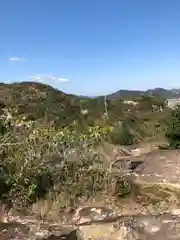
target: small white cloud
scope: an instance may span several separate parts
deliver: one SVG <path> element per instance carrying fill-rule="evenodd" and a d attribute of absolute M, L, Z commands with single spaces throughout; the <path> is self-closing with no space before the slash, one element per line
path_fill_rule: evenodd
<path fill-rule="evenodd" d="M 14 62 L 25 61 L 27 59 L 23 58 L 15 57 L 11 57 L 10 56 L 9 61 Z"/>
<path fill-rule="evenodd" d="M 35 81 L 44 83 L 49 84 L 53 83 L 51 82 L 55 83 L 58 83 L 69 82 L 69 79 L 65 78 L 63 78 L 51 75 L 32 75 L 34 76 L 29 76 L 28 79 L 30 81 Z"/>
<path fill-rule="evenodd" d="M 69 82 L 69 79 L 65 78 L 58 78 L 58 81 L 61 82 Z"/>

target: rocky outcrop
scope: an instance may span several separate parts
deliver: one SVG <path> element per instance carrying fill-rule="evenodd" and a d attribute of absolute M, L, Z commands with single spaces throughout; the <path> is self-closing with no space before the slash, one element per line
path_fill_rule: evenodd
<path fill-rule="evenodd" d="M 77 210 L 73 217 L 73 221 L 76 226 L 85 225 L 95 223 L 104 223 L 116 221 L 119 217 L 119 214 L 115 211 L 110 208 L 102 206 L 86 206 L 88 207 L 84 207 L 77 209 Z"/>
<path fill-rule="evenodd" d="M 143 163 L 136 168 L 134 172 L 134 181 L 138 183 L 155 184 L 164 184 L 173 186 L 180 187 L 180 150 L 157 150 L 153 152 L 148 154 L 149 155 L 144 156 Z"/>
<path fill-rule="evenodd" d="M 78 216 L 82 219 L 83 216 L 87 221 L 77 221 L 76 224 L 69 226 L 64 226 L 60 223 L 33 221 L 29 219 L 23 220 L 18 219 L 6 223 L 1 221 L 0 225 L 0 240 L 12 239 L 47 240 L 90 240 L 102 240 L 100 239 L 109 240 L 165 240 L 180 239 L 180 218 L 179 216 L 167 213 L 157 215 L 150 215 L 118 216 L 113 210 L 100 207 L 86 207 L 78 210 L 75 215 L 76 221 Z"/>
<path fill-rule="evenodd" d="M 131 170 L 134 182 L 138 183 L 153 184 L 160 184 L 165 183 L 166 185 L 171 184 L 169 185 L 179 186 L 180 188 L 180 150 L 173 150 L 167 149 L 165 150 L 156 150 L 152 152 L 138 156 L 122 158 L 116 161 L 114 161 L 113 166 L 114 167 L 126 170 Z"/>
<path fill-rule="evenodd" d="M 94 224 L 86 226 L 79 226 L 79 232 L 82 239 L 87 239 L 98 240 L 102 239 L 113 240 L 172 240 L 172 239 L 176 240 L 180 240 L 180 218 L 176 216 L 170 215 L 166 215 L 152 216 L 143 216 L 123 217 L 117 221 L 113 223 L 101 224 Z"/>
<path fill-rule="evenodd" d="M 180 204 L 180 150 L 173 150 L 167 149 L 165 150 L 156 150 L 147 154 L 144 154 L 140 156 L 124 158 L 114 162 L 113 166 L 117 168 L 123 169 L 129 176 L 131 183 L 134 188 L 134 194 L 138 200 L 142 204 L 151 204 L 162 203 L 166 202 L 169 206 Z"/>
<path fill-rule="evenodd" d="M 17 217 L 13 220 L 6 222 L 0 222 L 0 240 L 16 239 L 21 240 L 19 239 L 40 240 L 56 240 L 54 239 L 74 240 L 78 239 L 77 236 L 77 230 L 71 226 L 64 226 L 60 223 L 55 223 L 46 221 L 44 222 L 36 220 L 28 219 L 20 219 Z"/>
<path fill-rule="evenodd" d="M 180 210 L 173 213 L 166 213 L 155 215 L 150 214 L 142 215 L 135 215 L 123 216 L 110 208 L 104 207 L 93 206 L 91 207 L 83 207 L 78 209 L 72 219 L 72 224 L 66 226 L 59 222 L 41 221 L 30 218 L 11 217 L 8 221 L 0 222 L 0 240 L 13 239 L 45 240 L 90 240 L 131 240 L 165 240 L 180 239 Z"/>
<path fill-rule="evenodd" d="M 149 214 L 143 215 L 139 215 L 123 216 L 117 213 L 111 209 L 104 207 L 87 207 L 78 209 L 75 215 L 78 222 L 76 223 L 78 235 L 79 238 L 85 240 L 87 239 L 98 240 L 102 239 L 113 240 L 163 240 L 180 239 L 180 222 L 179 211 L 174 211 L 174 213 L 164 213 L 156 215 Z"/>

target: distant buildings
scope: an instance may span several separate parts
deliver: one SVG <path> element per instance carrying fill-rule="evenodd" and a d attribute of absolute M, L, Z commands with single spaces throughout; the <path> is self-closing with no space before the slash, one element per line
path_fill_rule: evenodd
<path fill-rule="evenodd" d="M 180 98 L 175 98 L 173 99 L 167 99 L 168 105 L 171 109 L 172 108 L 176 107 L 176 105 L 180 104 Z"/>
<path fill-rule="evenodd" d="M 128 104 L 137 105 L 138 103 L 138 102 L 130 100 L 124 100 L 123 102 L 124 104 Z"/>

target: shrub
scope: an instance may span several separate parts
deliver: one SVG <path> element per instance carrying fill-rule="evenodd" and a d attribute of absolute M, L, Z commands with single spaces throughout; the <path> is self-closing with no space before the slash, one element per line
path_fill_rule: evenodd
<path fill-rule="evenodd" d="M 112 141 L 110 142 L 114 144 L 127 145 L 132 145 L 134 142 L 134 137 L 130 132 L 127 126 L 123 123 L 121 127 L 116 127 L 109 135 L 109 140 Z"/>
<path fill-rule="evenodd" d="M 180 105 L 179 105 L 174 109 L 173 109 L 169 117 L 169 119 L 167 119 L 167 125 L 166 136 L 169 142 L 169 146 L 172 148 L 176 148 L 174 149 L 180 148 Z"/>
<path fill-rule="evenodd" d="M 98 126 L 92 127 L 88 127 L 85 132 L 77 132 L 76 122 L 68 126 L 58 130 L 52 125 L 39 126 L 38 123 L 21 119 L 14 119 L 12 117 L 8 121 L 8 131 L 5 132 L 0 139 L 0 154 L 2 170 L 1 173 L 2 177 L 3 191 L 1 191 L 1 197 L 6 197 L 16 206 L 25 206 L 32 203 L 38 199 L 46 196 L 51 190 L 53 198 L 58 194 L 62 194 L 69 204 L 75 203 L 79 198 L 83 197 L 87 198 L 95 195 L 99 192 L 107 192 L 111 189 L 112 194 L 121 196 L 120 192 L 122 189 L 122 194 L 127 191 L 123 181 L 118 180 L 123 176 L 119 174 L 114 174 L 113 170 L 109 171 L 108 169 L 104 168 L 102 162 L 96 159 L 93 150 L 93 146 L 98 144 L 106 138 L 107 133 L 106 129 Z M 5 127 L 7 124 L 7 116 L 3 115 L 1 120 Z"/>

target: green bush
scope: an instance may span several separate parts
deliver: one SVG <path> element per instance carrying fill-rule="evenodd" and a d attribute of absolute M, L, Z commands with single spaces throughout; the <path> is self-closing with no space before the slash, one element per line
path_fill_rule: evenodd
<path fill-rule="evenodd" d="M 1 198 L 6 198 L 16 206 L 22 207 L 32 203 L 40 198 L 44 198 L 47 193 L 51 192 L 53 197 L 59 194 L 63 195 L 66 200 L 70 204 L 75 203 L 79 198 L 84 197 L 86 198 L 94 196 L 98 193 L 107 192 L 111 191 L 114 195 L 121 195 L 127 192 L 126 186 L 123 179 L 120 181 L 122 175 L 118 174 L 114 174 L 113 170 L 109 170 L 103 166 L 102 162 L 95 159 L 93 147 L 106 139 L 107 130 L 98 126 L 88 127 L 85 132 L 77 132 L 76 122 L 68 126 L 58 130 L 53 125 L 39 125 L 38 123 L 21 119 L 13 119 L 13 116 L 8 122 L 8 131 L 1 136 L 0 141 L 1 146 L 0 150 L 1 170 Z M 1 119 L 5 127 L 7 123 L 5 114 Z M 113 190 L 115 185 L 116 191 Z"/>
<path fill-rule="evenodd" d="M 134 142 L 134 137 L 130 132 L 127 126 L 123 123 L 121 127 L 117 127 L 113 129 L 113 131 L 109 134 L 109 138 L 110 142 L 114 144 L 127 145 L 132 145 Z"/>
<path fill-rule="evenodd" d="M 176 148 L 174 149 L 180 148 L 180 105 L 179 105 L 174 109 L 173 109 L 168 119 L 167 120 L 167 127 L 166 134 L 165 134 L 168 140 L 170 148 Z"/>

